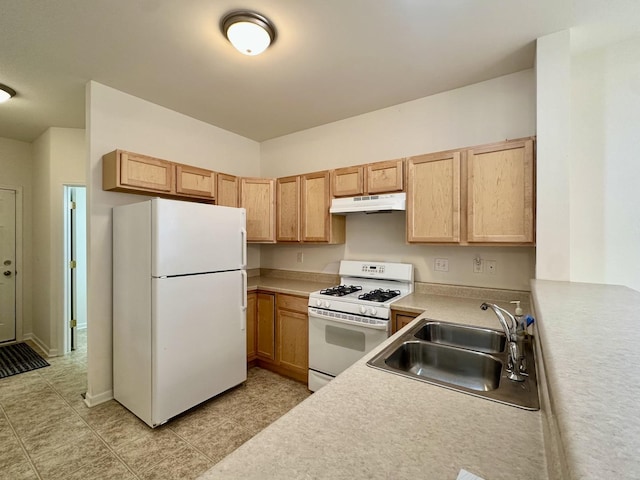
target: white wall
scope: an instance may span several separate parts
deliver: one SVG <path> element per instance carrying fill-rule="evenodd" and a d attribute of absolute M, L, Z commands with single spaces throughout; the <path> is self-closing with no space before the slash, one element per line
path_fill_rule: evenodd
<path fill-rule="evenodd" d="M 111 210 L 113 206 L 140 201 L 143 197 L 127 194 L 102 191 L 101 156 L 116 149 L 124 149 L 174 161 L 237 175 L 254 176 L 259 172 L 259 144 L 253 141 L 91 81 L 87 86 L 87 136 L 89 144 L 88 174 L 89 246 L 88 379 L 87 403 L 92 405 L 112 398 L 112 274 Z M 250 248 L 249 268 L 259 267 L 259 247 Z"/>
<path fill-rule="evenodd" d="M 569 31 L 561 31 L 538 39 L 536 57 L 537 103 L 537 236 L 536 248 L 537 252 L 536 279 L 561 280 L 570 280 L 570 174 L 569 148 L 570 140 L 570 36 Z"/>
<path fill-rule="evenodd" d="M 33 212 L 32 195 L 33 190 L 31 173 L 32 169 L 32 146 L 28 143 L 0 137 L 0 185 L 7 187 L 22 187 L 23 210 L 22 217 L 23 228 L 22 249 L 22 269 L 16 278 L 21 282 L 23 294 L 22 304 L 18 306 L 22 316 L 22 333 L 29 334 L 32 330 L 32 270 L 33 266 L 32 229 L 32 216 Z"/>
<path fill-rule="evenodd" d="M 86 158 L 85 133 L 84 129 L 51 128 L 45 131 L 33 144 L 34 220 L 34 297 L 39 300 L 34 303 L 33 338 L 48 355 L 57 355 L 63 352 L 64 302 L 64 184 L 85 184 L 86 172 Z"/>
<path fill-rule="evenodd" d="M 263 142 L 261 146 L 261 175 L 276 177 L 402 157 L 534 135 L 536 131 L 535 77 L 533 69 L 432 96 Z M 405 261 L 416 265 L 416 279 L 420 281 L 514 289 L 529 289 L 529 279 L 534 276 L 535 248 L 519 247 L 455 247 L 406 245 L 404 239 L 404 213 L 395 213 L 388 216 L 349 216 L 347 220 L 347 244 L 339 246 L 289 246 L 271 245 L 262 247 L 261 267 L 297 270 L 336 272 L 339 259 L 372 259 Z M 484 259 L 497 260 L 497 274 L 473 274 L 472 260 L 477 255 Z M 433 258 L 449 258 L 449 273 L 433 272 Z M 304 251 L 304 263 L 296 263 L 296 251 Z"/>
<path fill-rule="evenodd" d="M 571 64 L 571 110 L 572 118 L 571 143 L 571 280 L 576 281 L 626 285 L 640 291 L 640 162 L 637 157 L 640 147 L 640 36 L 574 55 Z"/>

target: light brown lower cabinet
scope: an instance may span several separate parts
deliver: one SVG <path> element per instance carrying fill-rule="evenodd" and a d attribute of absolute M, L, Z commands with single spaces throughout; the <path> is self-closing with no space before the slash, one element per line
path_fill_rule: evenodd
<path fill-rule="evenodd" d="M 392 334 L 398 331 L 403 328 L 420 315 L 416 313 L 412 312 L 402 311 L 396 310 L 392 310 Z"/>
<path fill-rule="evenodd" d="M 266 361 L 271 363 L 275 361 L 275 295 L 271 293 L 257 292 L 257 307 L 256 330 L 257 334 L 256 349 L 256 353 L 258 360 Z"/>
<path fill-rule="evenodd" d="M 257 311 L 257 293 L 253 292 L 247 294 L 246 328 L 246 339 L 247 359 L 248 363 L 254 361 L 257 357 L 257 327 L 256 323 Z"/>
<path fill-rule="evenodd" d="M 304 383 L 307 383 L 308 367 L 308 320 L 307 311 L 308 297 L 258 292 L 256 296 L 257 300 L 256 335 L 256 362 L 258 366 Z"/>

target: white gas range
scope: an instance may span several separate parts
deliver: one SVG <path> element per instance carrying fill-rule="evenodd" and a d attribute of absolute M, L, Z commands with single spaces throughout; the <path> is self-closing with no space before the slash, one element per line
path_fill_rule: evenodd
<path fill-rule="evenodd" d="M 339 270 L 341 285 L 310 293 L 308 306 L 309 322 L 309 390 L 316 391 L 388 337 L 391 331 L 390 316 L 390 304 L 413 292 L 413 268 L 412 264 L 352 261 L 341 261 Z"/>

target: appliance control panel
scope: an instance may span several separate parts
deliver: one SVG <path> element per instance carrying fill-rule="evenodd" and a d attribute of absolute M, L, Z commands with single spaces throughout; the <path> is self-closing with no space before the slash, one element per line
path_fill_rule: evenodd
<path fill-rule="evenodd" d="M 382 275 L 385 271 L 385 267 L 384 265 L 364 264 L 362 266 L 362 273 L 378 274 Z"/>

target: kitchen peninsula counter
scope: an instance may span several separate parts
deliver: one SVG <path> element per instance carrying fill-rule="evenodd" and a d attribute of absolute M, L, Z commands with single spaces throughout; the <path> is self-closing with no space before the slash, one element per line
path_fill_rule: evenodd
<path fill-rule="evenodd" d="M 201 479 L 237 479 L 325 478 L 330 479 L 415 478 L 454 479 L 462 468 L 488 480 L 529 479 L 543 480 L 547 478 L 542 436 L 541 411 L 531 412 L 475 397 L 368 367 L 365 362 L 392 341 L 392 337 L 309 398 L 239 448 L 203 475 Z M 479 310 L 481 300 L 433 295 L 414 294 L 407 302 L 427 301 L 424 317 L 497 328 L 499 324 L 493 313 Z"/>

